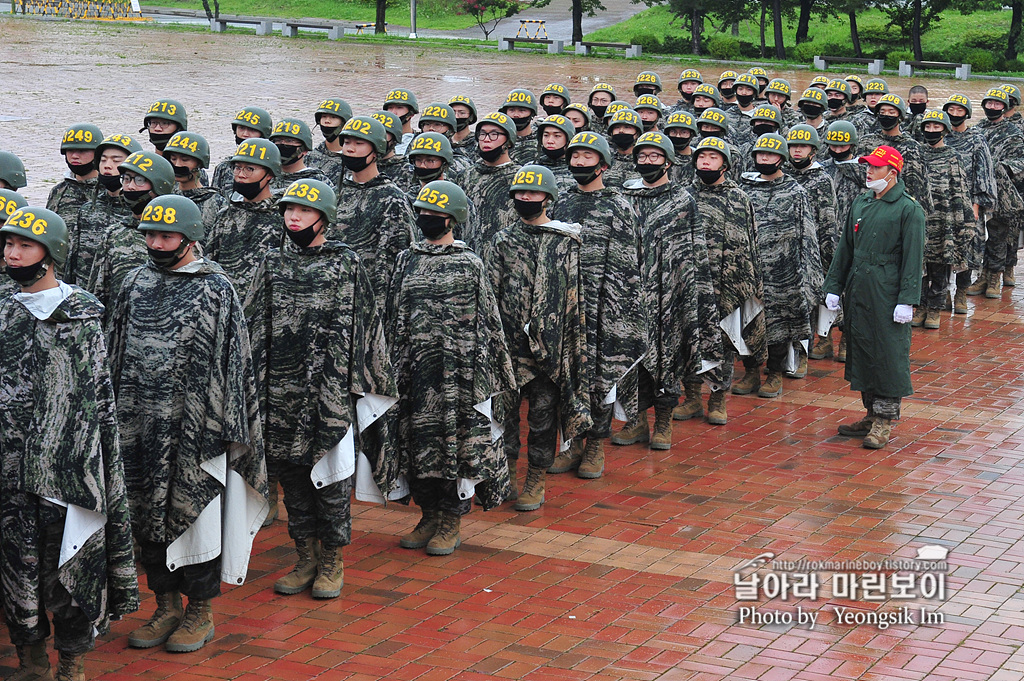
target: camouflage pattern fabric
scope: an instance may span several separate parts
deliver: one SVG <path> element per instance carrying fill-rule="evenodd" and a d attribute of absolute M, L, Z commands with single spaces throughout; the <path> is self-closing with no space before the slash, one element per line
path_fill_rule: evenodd
<path fill-rule="evenodd" d="M 340 442 L 356 422 L 356 403 L 361 393 L 397 397 L 394 375 L 385 342 L 382 317 L 368 274 L 357 255 L 343 243 L 332 240 L 318 247 L 300 248 L 287 238 L 280 248 L 272 248 L 261 262 L 245 304 L 257 373 L 267 459 L 311 467 Z M 392 449 L 383 447 L 386 441 L 385 419 L 377 419 L 367 430 L 354 432 L 358 448 L 375 464 L 378 486 L 385 495 L 393 486 L 397 464 Z"/>
<path fill-rule="evenodd" d="M 509 155 L 513 163 L 520 165 L 524 165 L 530 163 L 537 154 L 538 134 L 535 126 L 530 133 L 524 136 L 517 136 L 513 148 L 509 151 Z"/>
<path fill-rule="evenodd" d="M 331 178 L 332 186 L 337 186 L 345 172 L 341 153 L 332 151 L 327 149 L 326 143 L 322 141 L 319 145 L 315 148 L 306 156 L 305 161 L 306 166 L 312 168 L 316 168 L 323 172 L 327 177 Z"/>
<path fill-rule="evenodd" d="M 900 178 L 904 183 L 909 194 L 920 203 L 926 214 L 931 212 L 934 201 L 928 183 L 923 160 L 924 147 L 903 130 L 899 135 L 891 136 L 880 133 L 869 134 L 861 137 L 859 145 L 865 153 L 869 153 L 879 146 L 885 145 L 895 148 L 903 156 L 904 162 L 903 170 L 900 174 Z"/>
<path fill-rule="evenodd" d="M 501 438 L 492 439 L 490 419 L 473 408 L 500 394 L 507 398 L 518 389 L 498 307 L 481 260 L 463 242 L 438 246 L 421 240 L 400 254 L 387 300 L 386 327 L 398 384 L 397 447 L 401 456 L 401 470 L 409 480 L 429 478 L 454 481 L 460 478 L 485 481 L 476 485 L 477 494 L 485 509 L 499 505 L 508 493 L 509 475 Z M 503 404 L 509 400 L 492 399 L 492 418 L 499 423 L 504 422 Z"/>
<path fill-rule="evenodd" d="M 817 240 L 819 247 L 820 257 L 823 273 L 829 267 L 837 245 L 841 228 L 838 216 L 838 200 L 834 183 L 830 175 L 817 161 L 813 161 L 806 169 L 786 168 L 786 173 L 795 179 L 806 191 L 810 199 L 817 229 Z"/>
<path fill-rule="evenodd" d="M 1005 119 L 1010 122 L 1023 132 L 1024 132 L 1024 116 L 1020 111 L 1016 111 L 1011 115 Z"/>
<path fill-rule="evenodd" d="M 491 248 L 487 268 L 500 313 L 508 347 L 512 356 L 517 385 L 520 389 L 539 376 L 556 385 L 559 392 L 558 406 L 563 441 L 582 435 L 592 427 L 589 405 L 590 359 L 586 356 L 587 340 L 585 286 L 580 252 L 582 242 L 578 226 L 555 221 L 539 226 L 530 225 L 520 221 L 496 234 Z M 518 408 L 518 394 L 514 401 Z"/>
<path fill-rule="evenodd" d="M 398 187 L 404 191 L 408 191 L 418 183 L 413 174 L 413 167 L 405 156 L 394 155 L 392 157 L 378 161 L 378 171 L 392 180 Z"/>
<path fill-rule="evenodd" d="M 250 289 L 256 271 L 262 259 L 271 247 L 279 245 L 283 237 L 282 220 L 274 198 L 270 197 L 259 202 L 249 202 L 236 195 L 225 208 L 218 213 L 212 228 L 208 232 L 203 243 L 206 258 L 219 264 L 229 277 L 240 297 L 244 297 Z"/>
<path fill-rule="evenodd" d="M 928 146 L 924 150 L 925 168 L 935 201 L 932 211 L 926 214 L 926 228 L 924 258 L 926 264 L 941 263 L 959 269 L 966 268 L 969 251 L 973 249 L 976 232 L 975 223 L 969 192 L 970 185 L 967 173 L 956 151 L 946 146 L 935 148 Z"/>
<path fill-rule="evenodd" d="M 1024 134 L 1010 121 L 1000 121 L 994 124 L 985 119 L 973 128 L 984 136 L 996 170 L 996 177 L 998 202 L 993 214 L 1011 224 L 1018 224 L 1024 212 L 1024 206 L 1017 178 L 1024 178 Z"/>
<path fill-rule="evenodd" d="M 206 234 L 210 235 L 216 222 L 217 215 L 231 203 L 228 198 L 215 189 L 208 187 L 197 187 L 199 188 L 179 192 L 184 196 L 192 200 L 200 209 Z"/>
<path fill-rule="evenodd" d="M 479 255 L 485 264 L 489 264 L 489 251 L 494 238 L 500 231 L 520 222 L 518 215 L 514 209 L 512 200 L 509 196 L 509 189 L 515 174 L 521 167 L 511 162 L 497 166 L 490 166 L 478 161 L 472 168 L 461 176 L 462 187 L 470 201 L 476 206 L 479 219 L 476 225 L 467 224 L 463 233 L 463 239 L 471 249 Z"/>
<path fill-rule="evenodd" d="M 91 200 L 84 203 L 79 211 L 77 224 L 69 224 L 69 245 L 68 258 L 63 267 L 62 281 L 84 285 L 88 280 L 94 259 L 105 234 L 112 226 L 123 221 L 131 215 L 131 211 L 120 196 L 111 196 L 107 191 L 100 189 Z"/>
<path fill-rule="evenodd" d="M 358 183 L 351 179 L 351 175 L 345 176 L 338 188 L 337 236 L 358 255 L 370 278 L 376 300 L 383 301 L 399 253 L 411 244 L 415 228 L 415 217 L 407 197 L 393 181 L 382 174 L 364 184 Z"/>
<path fill-rule="evenodd" d="M 834 159 L 829 158 L 821 161 L 821 165 L 832 178 L 837 197 L 836 212 L 840 225 L 844 224 L 855 199 L 867 190 L 866 185 L 866 166 L 855 160 L 837 163 Z"/>
<path fill-rule="evenodd" d="M 670 182 L 681 187 L 687 187 L 691 184 L 695 177 L 694 166 L 691 155 L 687 154 L 685 155 L 677 154 L 675 162 L 670 168 L 669 173 Z"/>
<path fill-rule="evenodd" d="M 863 140 L 866 136 L 874 134 L 881 134 L 881 127 L 875 115 L 866 106 L 863 110 L 856 114 L 852 115 L 847 119 L 857 130 L 859 139 Z M 866 149 L 869 153 L 874 147 Z M 861 148 L 866 148 L 862 143 Z"/>
<path fill-rule="evenodd" d="M 274 178 L 270 185 L 271 191 L 274 198 L 279 199 L 293 182 L 303 179 L 316 180 L 324 182 L 335 189 L 335 182 L 328 175 L 318 168 L 312 167 L 307 167 L 294 173 L 283 173 L 279 176 Z"/>
<path fill-rule="evenodd" d="M 984 211 L 991 212 L 997 204 L 997 188 L 994 163 L 985 138 L 976 128 L 969 128 L 963 132 L 948 132 L 944 138 L 944 143 L 958 153 L 964 166 L 968 170 L 970 198 L 973 204 L 977 204 Z"/>
<path fill-rule="evenodd" d="M 532 164 L 541 165 L 550 169 L 554 175 L 558 189 L 560 200 L 564 194 L 577 186 L 575 179 L 570 172 L 566 156 L 556 159 L 552 159 L 542 152 L 538 152 L 535 158 L 527 162 Z"/>
<path fill-rule="evenodd" d="M 103 316 L 105 321 L 109 320 L 110 312 L 125 279 L 132 270 L 147 263 L 149 259 L 144 234 L 138 230 L 139 219 L 133 215 L 129 215 L 121 221 L 110 226 L 104 235 L 97 250 L 85 288 L 98 298 L 104 308 Z"/>
<path fill-rule="evenodd" d="M 643 295 L 642 302 L 649 319 L 648 355 L 644 363 L 653 380 L 656 395 L 680 395 L 680 382 L 686 377 L 700 375 L 712 383 L 722 384 L 722 367 L 707 370 L 710 365 L 723 360 L 723 350 L 718 309 L 708 257 L 706 238 L 701 227 L 696 204 L 690 193 L 670 182 L 656 187 L 646 187 L 638 180 L 624 189 L 637 214 L 641 231 Z"/>
<path fill-rule="evenodd" d="M 602 179 L 606 187 L 622 189 L 626 182 L 641 179 L 635 168 L 635 164 L 632 152 L 626 154 L 622 154 L 613 147 L 612 154 L 612 166 L 602 174 Z"/>
<path fill-rule="evenodd" d="M 460 173 L 464 172 L 473 166 L 479 158 L 478 149 L 476 141 L 472 135 L 460 142 L 452 141 L 453 154 L 454 158 L 452 167 L 457 169 Z"/>
<path fill-rule="evenodd" d="M 608 188 L 583 193 L 577 185 L 561 198 L 551 210 L 551 219 L 582 225 L 581 261 L 584 273 L 588 351 L 591 381 L 590 391 L 591 411 L 595 417 L 603 407 L 605 398 L 616 384 L 621 384 L 617 391 L 617 398 L 624 408 L 629 422 L 635 418 L 638 408 L 636 368 L 638 360 L 647 354 L 648 333 L 647 311 L 642 304 L 643 289 L 640 266 L 642 254 L 640 231 L 634 209 L 618 189 Z"/>
<path fill-rule="evenodd" d="M 468 233 L 475 233 L 479 228 L 479 214 L 474 201 L 472 197 L 467 197 L 468 216 L 465 223 L 452 224 L 452 233 L 455 239 L 465 241 L 465 235 Z M 461 177 L 457 174 L 447 171 L 440 179 L 444 179 L 452 182 L 462 187 Z M 417 182 L 417 186 L 411 191 L 407 193 L 407 198 L 411 206 L 416 199 L 419 191 L 425 183 Z M 421 231 L 417 228 L 413 230 L 416 238 L 422 238 Z M 416 212 L 415 206 L 413 207 L 414 215 Z"/>
<path fill-rule="evenodd" d="M 39 562 L 43 527 L 23 523 L 24 511 L 33 510 L 47 498 L 105 515 L 105 522 L 56 573 L 59 581 L 99 632 L 107 632 L 109 620 L 136 611 L 139 605 L 128 507 L 114 399 L 100 319 L 103 309 L 95 297 L 72 285 L 70 294 L 45 321 L 40 321 L 12 296 L 0 301 L 0 336 L 6 341 L 0 348 L 0 359 L 8 370 L 0 372 L 0 458 L 3 544 L 4 601 L 16 607 L 7 610 L 8 622 L 30 627 L 40 624 L 33 618 L 45 618 L 40 603 Z M 19 497 L 28 505 L 13 504 Z"/>
<path fill-rule="evenodd" d="M 232 162 L 233 154 L 227 157 L 216 165 L 209 185 L 226 196 L 230 196 L 232 192 L 233 181 Z"/>
<path fill-rule="evenodd" d="M 83 204 L 95 197 L 98 183 L 95 178 L 89 180 L 81 181 L 69 171 L 65 174 L 64 179 L 52 188 L 47 199 L 46 208 L 55 212 L 62 217 L 67 225 L 76 225 L 79 211 Z"/>
<path fill-rule="evenodd" d="M 240 302 L 228 277 L 220 265 L 200 259 L 176 270 L 161 269 L 151 264 L 135 269 L 125 281 L 115 303 L 111 323 L 110 360 L 134 535 L 138 539 L 169 545 L 196 522 L 199 515 L 224 489 L 222 483 L 202 467 L 228 452 L 228 464 L 254 492 L 266 498 L 268 490 L 255 380 L 247 330 Z"/>
<path fill-rule="evenodd" d="M 758 252 L 765 295 L 766 342 L 770 345 L 795 342 L 812 338 L 811 316 L 822 298 L 821 289 L 823 278 L 813 207 L 807 193 L 794 178 L 786 175 L 773 180 L 762 180 L 756 172 L 743 175 L 742 187 L 749 197 L 754 210 Z"/>

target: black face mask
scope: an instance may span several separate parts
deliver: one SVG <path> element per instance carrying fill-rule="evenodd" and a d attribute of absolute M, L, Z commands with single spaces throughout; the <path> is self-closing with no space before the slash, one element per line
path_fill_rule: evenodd
<path fill-rule="evenodd" d="M 849 149 L 843 152 L 836 152 L 833 148 L 829 147 L 828 154 L 829 152 L 830 157 L 836 161 L 844 161 L 849 160 L 852 156 L 853 150 Z"/>
<path fill-rule="evenodd" d="M 700 130 L 700 135 L 701 139 L 704 139 L 710 137 L 724 138 L 724 131 L 716 127 L 702 127 Z"/>
<path fill-rule="evenodd" d="M 342 127 L 340 126 L 322 126 L 321 124 L 320 128 L 323 135 L 327 142 L 332 142 L 339 138 Z"/>
<path fill-rule="evenodd" d="M 166 145 L 174 133 L 159 133 L 149 132 L 149 140 L 157 150 L 163 151 Z"/>
<path fill-rule="evenodd" d="M 912 114 L 919 115 L 925 112 L 927 108 L 927 103 L 912 103 L 907 104 Z"/>
<path fill-rule="evenodd" d="M 504 149 L 503 145 L 487 151 L 480 149 L 478 153 L 481 158 L 488 163 L 492 163 L 502 156 Z"/>
<path fill-rule="evenodd" d="M 285 227 L 285 233 L 291 239 L 294 244 L 300 248 L 308 248 L 318 235 L 317 226 L 321 223 L 323 218 L 321 217 L 311 225 L 300 230 L 291 230 Z"/>
<path fill-rule="evenodd" d="M 637 135 L 629 133 L 615 133 L 610 136 L 611 141 L 616 148 L 622 151 L 626 151 L 633 146 L 637 138 Z"/>
<path fill-rule="evenodd" d="M 414 115 L 415 114 L 411 111 L 399 117 L 400 120 L 404 125 L 409 123 Z"/>
<path fill-rule="evenodd" d="M 882 129 L 886 131 L 895 129 L 900 123 L 900 116 L 889 116 L 877 115 L 876 117 Z"/>
<path fill-rule="evenodd" d="M 968 118 L 965 116 L 955 116 L 949 115 L 950 120 L 953 127 L 958 127 L 964 123 Z"/>
<path fill-rule="evenodd" d="M 723 167 L 713 170 L 695 168 L 695 174 L 705 185 L 710 185 L 716 182 L 721 178 L 725 171 L 724 165 Z"/>
<path fill-rule="evenodd" d="M 922 134 L 924 139 L 928 144 L 933 146 L 937 144 L 941 141 L 945 134 L 943 131 L 923 131 Z"/>
<path fill-rule="evenodd" d="M 548 116 L 555 115 L 561 115 L 564 109 L 562 106 L 556 105 L 543 104 L 542 107 Z"/>
<path fill-rule="evenodd" d="M 188 178 L 192 175 L 193 171 L 189 167 L 185 166 L 176 165 L 172 165 L 174 175 L 177 180 L 184 180 Z"/>
<path fill-rule="evenodd" d="M 147 250 L 150 258 L 157 267 L 166 268 L 171 268 L 183 259 L 190 244 L 183 238 L 182 242 L 176 250 L 172 251 L 164 251 L 151 248 L 147 246 Z"/>
<path fill-rule="evenodd" d="M 994 121 L 999 119 L 1003 115 L 1004 111 L 1003 109 L 993 109 L 985 107 L 984 110 L 986 116 L 990 121 Z"/>
<path fill-rule="evenodd" d="M 449 218 L 445 216 L 430 215 L 421 213 L 416 216 L 416 224 L 426 239 L 434 241 L 438 239 L 450 231 L 448 224 Z"/>
<path fill-rule="evenodd" d="M 598 173 L 601 164 L 599 162 L 590 166 L 574 166 L 570 165 L 569 169 L 574 178 L 579 185 L 586 185 L 591 183 L 598 177 Z"/>
<path fill-rule="evenodd" d="M 527 116 L 520 118 L 510 117 L 513 122 L 515 126 L 517 131 L 522 131 L 529 127 L 534 116 Z"/>
<path fill-rule="evenodd" d="M 603 119 L 605 113 L 608 107 L 607 105 L 589 105 L 594 114 L 597 119 Z"/>
<path fill-rule="evenodd" d="M 867 107 L 868 109 L 872 114 L 877 116 L 878 105 L 877 103 L 873 106 L 868 105 Z"/>
<path fill-rule="evenodd" d="M 518 215 L 525 220 L 531 220 L 540 216 L 543 212 L 544 201 L 524 201 L 513 197 L 513 202 L 514 208 Z"/>
<path fill-rule="evenodd" d="M 242 143 L 247 138 L 243 138 L 236 134 L 235 134 L 234 138 L 236 147 Z"/>
<path fill-rule="evenodd" d="M 242 182 L 238 180 L 234 180 L 232 184 L 232 189 L 241 195 L 246 199 L 252 201 L 263 191 L 264 187 L 263 179 L 253 182 Z"/>
<path fill-rule="evenodd" d="M 642 125 L 645 132 L 649 131 L 655 128 L 657 121 L 649 121 L 643 120 Z"/>
<path fill-rule="evenodd" d="M 360 172 L 366 169 L 370 165 L 369 156 L 375 152 L 371 152 L 366 155 L 361 157 L 344 155 L 342 157 L 342 163 L 345 169 L 355 172 Z"/>
<path fill-rule="evenodd" d="M 759 137 L 764 134 L 776 132 L 776 125 L 769 123 L 756 123 L 752 125 L 752 131 L 755 136 Z"/>
<path fill-rule="evenodd" d="M 737 101 L 740 105 L 745 107 L 751 104 L 755 100 L 755 95 L 743 95 L 737 94 L 736 97 Z"/>
<path fill-rule="evenodd" d="M 76 176 L 81 177 L 85 176 L 94 171 L 97 167 L 97 163 L 95 159 L 87 164 L 73 164 L 65 158 L 66 164 L 70 171 Z"/>
<path fill-rule="evenodd" d="M 551 149 L 541 146 L 541 152 L 549 159 L 555 161 L 564 158 L 566 152 L 566 148 Z"/>
<path fill-rule="evenodd" d="M 151 190 L 122 190 L 122 197 L 127 205 L 135 215 L 140 215 L 142 211 L 154 197 Z"/>
<path fill-rule="evenodd" d="M 658 181 L 667 173 L 668 169 L 663 163 L 658 164 L 640 163 L 635 163 L 635 169 L 648 184 L 652 184 Z"/>
<path fill-rule="evenodd" d="M 807 119 L 815 119 L 821 116 L 824 112 L 824 108 L 817 105 L 805 104 L 801 104 L 800 109 Z"/>
<path fill-rule="evenodd" d="M 694 106 L 694 118 L 699 118 L 708 107 L 700 107 Z"/>
<path fill-rule="evenodd" d="M 810 166 L 813 161 L 813 157 L 808 157 L 800 160 L 792 159 L 790 160 L 790 164 L 795 168 L 799 170 L 805 169 Z"/>
<path fill-rule="evenodd" d="M 120 175 L 104 175 L 100 174 L 97 178 L 100 185 L 109 192 L 115 192 L 120 191 L 121 187 Z"/>
<path fill-rule="evenodd" d="M 9 265 L 6 267 L 7 275 L 21 286 L 26 288 L 32 286 L 44 277 L 49 269 L 48 264 L 48 256 L 44 256 L 44 258 L 35 264 L 22 267 L 16 267 Z"/>
<path fill-rule="evenodd" d="M 436 168 L 427 168 L 416 166 L 413 167 L 413 174 L 416 179 L 421 182 L 429 182 L 440 178 L 445 169 L 444 164 L 443 164 Z"/>
<path fill-rule="evenodd" d="M 469 125 L 469 118 L 468 117 L 464 118 L 456 118 L 456 132 L 460 132 L 466 129 Z"/>
<path fill-rule="evenodd" d="M 650 87 L 638 87 L 634 88 L 634 94 L 638 97 L 645 95 L 656 95 L 657 91 L 656 88 Z"/>
<path fill-rule="evenodd" d="M 693 93 L 687 93 L 680 90 L 681 99 L 688 104 L 692 104 L 694 97 Z"/>
<path fill-rule="evenodd" d="M 678 153 L 685 151 L 689 146 L 693 136 L 682 137 L 668 136 L 671 142 L 675 151 Z"/>
<path fill-rule="evenodd" d="M 303 150 L 301 146 L 282 144 L 275 144 L 280 153 L 282 166 L 287 166 L 292 164 L 299 160 L 299 157 Z"/>
<path fill-rule="evenodd" d="M 719 89 L 720 93 L 723 98 L 727 99 L 733 97 L 735 93 L 735 88 L 723 88 L 725 87 Z"/>
<path fill-rule="evenodd" d="M 770 163 L 761 163 L 755 162 L 754 166 L 757 172 L 765 176 L 772 176 L 781 166 L 781 160 L 780 162 Z"/>
<path fill-rule="evenodd" d="M 845 100 L 838 98 L 831 98 L 827 100 L 828 108 L 834 111 L 842 108 L 845 104 Z"/>

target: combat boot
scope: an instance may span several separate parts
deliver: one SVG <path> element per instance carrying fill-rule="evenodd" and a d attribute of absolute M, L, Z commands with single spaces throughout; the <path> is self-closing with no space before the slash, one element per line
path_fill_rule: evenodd
<path fill-rule="evenodd" d="M 588 438 L 582 461 L 577 470 L 577 477 L 584 479 L 596 479 L 602 476 L 605 465 L 605 456 L 603 444 L 603 440 L 598 438 Z"/>
<path fill-rule="evenodd" d="M 655 421 L 654 432 L 650 444 L 650 449 L 661 450 L 667 450 L 671 448 L 672 442 L 672 410 L 666 408 L 662 409 L 655 407 Z"/>
<path fill-rule="evenodd" d="M 765 380 L 758 392 L 758 396 L 764 398 L 774 398 L 780 396 L 783 390 L 783 386 L 782 373 L 769 370 Z"/>
<path fill-rule="evenodd" d="M 838 426 L 837 430 L 840 435 L 850 437 L 864 437 L 868 435 L 874 423 L 874 418 L 869 414 L 862 419 L 848 424 L 842 424 Z"/>
<path fill-rule="evenodd" d="M 982 269 L 979 273 L 978 277 L 975 282 L 966 288 L 966 295 L 973 296 L 984 294 L 988 286 L 989 272 L 987 269 Z"/>
<path fill-rule="evenodd" d="M 891 436 L 891 419 L 877 417 L 874 422 L 862 445 L 864 448 L 875 449 L 880 449 L 886 446 Z"/>
<path fill-rule="evenodd" d="M 785 375 L 790 378 L 797 379 L 801 379 L 806 377 L 808 366 L 808 357 L 801 346 L 797 351 L 799 357 L 798 366 L 795 371 L 789 372 L 785 372 Z"/>
<path fill-rule="evenodd" d="M 162 594 L 154 594 L 157 605 L 156 610 L 148 622 L 130 633 L 128 637 L 128 645 L 137 648 L 150 648 L 165 642 L 178 627 L 181 623 L 183 615 L 181 599 L 181 594 L 177 592 L 169 592 Z"/>
<path fill-rule="evenodd" d="M 935 330 L 940 328 L 940 311 L 929 309 L 927 312 L 924 322 L 924 328 L 927 329 Z"/>
<path fill-rule="evenodd" d="M 453 513 L 441 512 L 438 530 L 430 540 L 426 547 L 426 554 L 438 556 L 452 554 L 461 544 L 460 534 L 461 516 Z"/>
<path fill-rule="evenodd" d="M 56 676 L 56 681 L 85 681 L 85 653 L 76 654 L 72 654 L 61 651 L 59 655 L 59 664 Z"/>
<path fill-rule="evenodd" d="M 212 615 L 212 600 L 194 600 L 190 598 L 185 610 L 184 616 L 180 625 L 168 638 L 165 645 L 165 649 L 170 652 L 192 652 L 200 649 L 214 638 L 215 630 Z"/>
<path fill-rule="evenodd" d="M 672 416 L 673 419 L 683 421 L 703 416 L 703 406 L 701 400 L 701 383 L 684 382 L 685 399 L 682 403 L 673 409 Z"/>
<path fill-rule="evenodd" d="M 400 547 L 410 549 L 417 549 L 426 547 L 437 531 L 441 518 L 441 512 L 437 510 L 428 510 L 424 509 L 420 520 L 412 532 L 404 536 L 400 540 Z"/>
<path fill-rule="evenodd" d="M 514 509 L 518 511 L 531 511 L 539 509 L 543 504 L 545 500 L 546 474 L 546 469 L 541 467 L 530 465 L 523 488 L 518 500 L 514 505 Z"/>
<path fill-rule="evenodd" d="M 954 298 L 954 314 L 964 315 L 968 314 L 967 296 L 966 289 L 958 288 Z"/>
<path fill-rule="evenodd" d="M 342 554 L 343 546 L 331 547 L 322 544 L 320 558 L 317 569 L 317 576 L 312 589 L 312 597 L 319 599 L 336 598 L 340 595 L 344 582 L 344 568 Z"/>
<path fill-rule="evenodd" d="M 650 439 L 650 434 L 646 412 L 641 412 L 635 421 L 628 424 L 611 438 L 612 443 L 618 445 L 628 445 L 636 443 L 647 443 Z"/>
<path fill-rule="evenodd" d="M 753 367 L 746 371 L 739 381 L 733 383 L 731 390 L 733 394 L 740 395 L 747 395 L 758 391 L 761 387 L 760 370 L 760 366 Z"/>
<path fill-rule="evenodd" d="M 277 479 L 269 480 L 269 491 L 268 500 L 270 505 L 268 513 L 262 524 L 262 527 L 268 527 L 278 518 L 279 512 L 279 493 Z"/>
<path fill-rule="evenodd" d="M 922 306 L 915 307 L 911 323 L 912 327 L 918 328 L 922 326 L 926 316 L 927 310 Z"/>
<path fill-rule="evenodd" d="M 833 344 L 830 330 L 828 335 L 824 336 L 816 336 L 815 341 L 808 354 L 811 359 L 819 360 L 833 357 Z"/>
<path fill-rule="evenodd" d="M 1004 287 L 1015 287 L 1015 278 L 1014 269 L 1011 267 L 1007 267 L 1002 274 L 1002 283 Z"/>
<path fill-rule="evenodd" d="M 38 642 L 22 646 L 17 646 L 16 649 L 19 660 L 19 665 L 17 669 L 11 676 L 7 677 L 7 681 L 52 681 L 51 668 L 46 646 L 46 639 Z"/>
<path fill-rule="evenodd" d="M 708 423 L 712 425 L 725 425 L 727 422 L 726 397 L 726 391 L 721 390 L 712 391 L 708 401 L 708 407 L 707 411 L 708 419 Z"/>
<path fill-rule="evenodd" d="M 989 272 L 987 288 L 985 290 L 985 297 L 989 299 L 997 299 L 1001 297 L 1001 273 L 998 271 Z"/>
<path fill-rule="evenodd" d="M 841 363 L 845 363 L 846 359 L 847 351 L 847 338 L 845 333 L 841 332 L 839 346 L 835 357 L 836 361 Z"/>
<path fill-rule="evenodd" d="M 319 545 L 316 539 L 312 537 L 295 541 L 297 559 L 295 567 L 287 574 L 276 581 L 274 585 L 274 592 L 281 594 L 290 595 L 300 593 L 311 586 L 316 576 L 316 566 L 319 559 Z"/>
<path fill-rule="evenodd" d="M 560 453 L 556 456 L 552 465 L 547 472 L 553 474 L 559 474 L 575 470 L 579 467 L 584 455 L 584 449 L 586 445 L 586 440 L 583 436 L 579 436 L 570 442 L 569 448 L 565 452 Z"/>

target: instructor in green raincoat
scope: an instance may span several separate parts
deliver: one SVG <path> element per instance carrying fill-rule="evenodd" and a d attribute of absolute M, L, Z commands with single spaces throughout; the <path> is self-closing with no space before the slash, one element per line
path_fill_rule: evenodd
<path fill-rule="evenodd" d="M 879 449 L 889 442 L 892 420 L 898 419 L 902 397 L 912 394 L 909 359 L 913 305 L 920 297 L 925 221 L 924 209 L 907 193 L 901 175 L 904 157 L 892 147 L 880 146 L 858 161 L 867 165 L 867 192 L 860 195 L 852 205 L 824 285 L 827 308 L 838 311 L 841 294 L 845 294 L 844 312 L 848 342 L 845 376 L 853 389 L 861 392 L 867 416 L 855 423 L 842 425 L 837 429 L 841 435 L 864 437 L 864 448 Z"/>

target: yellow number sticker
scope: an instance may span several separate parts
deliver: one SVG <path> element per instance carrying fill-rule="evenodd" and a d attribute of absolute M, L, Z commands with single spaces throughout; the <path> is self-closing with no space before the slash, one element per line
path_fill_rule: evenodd
<path fill-rule="evenodd" d="M 402 90 L 393 90 L 387 94 L 385 101 L 408 101 L 409 97 L 409 92 Z"/>
<path fill-rule="evenodd" d="M 424 111 L 423 116 L 433 116 L 447 119 L 447 110 L 445 107 L 435 106 L 430 106 Z"/>
<path fill-rule="evenodd" d="M 333 100 L 325 100 L 320 103 L 318 109 L 330 109 L 336 112 L 338 112 L 340 108 L 340 104 Z"/>

